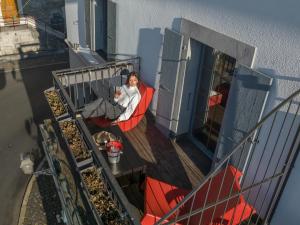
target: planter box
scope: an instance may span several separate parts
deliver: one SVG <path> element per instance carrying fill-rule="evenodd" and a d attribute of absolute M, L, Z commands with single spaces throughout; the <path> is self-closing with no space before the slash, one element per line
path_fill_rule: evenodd
<path fill-rule="evenodd" d="M 66 143 L 71 154 L 71 156 L 74 162 L 78 168 L 81 168 L 86 166 L 92 163 L 93 161 L 92 155 L 91 153 L 92 151 L 88 149 L 88 148 L 77 124 L 76 120 L 75 120 L 71 118 L 67 118 L 58 122 L 60 130 L 61 130 L 62 136 Z M 83 148 L 80 149 L 85 149 L 82 151 L 86 151 L 87 157 L 86 157 L 82 160 L 80 160 L 75 156 L 74 151 L 73 151 L 71 146 L 72 144 L 71 140 L 74 139 L 75 136 L 79 142 L 81 142 Z M 71 136 L 69 138 L 63 129 L 62 126 L 65 122 L 69 122 L 75 125 L 74 130 L 77 135 L 73 134 L 75 135 Z"/>
<path fill-rule="evenodd" d="M 131 224 L 129 218 L 125 216 L 126 214 L 121 212 L 123 211 L 118 202 L 115 195 L 109 192 L 110 188 L 108 188 L 104 178 L 103 177 L 101 168 L 98 168 L 94 166 L 91 166 L 87 168 L 80 171 L 80 177 L 82 182 L 81 185 L 83 189 L 83 192 L 91 208 L 95 218 L 96 218 L 98 224 L 108 224 L 108 222 L 112 222 L 112 219 L 108 219 L 115 215 L 115 220 L 113 224 L 127 225 Z M 90 194 L 90 190 L 88 185 L 85 181 L 84 177 L 84 173 L 88 172 L 90 170 L 97 174 L 97 179 L 99 179 L 99 192 L 98 192 L 93 189 L 92 191 L 97 193 L 93 195 Z M 114 206 L 114 208 L 110 208 L 109 210 L 102 213 L 100 211 L 91 200 L 92 199 L 96 199 L 97 197 L 101 199 L 101 203 Z M 104 207 L 105 208 L 106 207 L 102 205 L 102 207 Z M 112 197 L 115 196 L 115 199 Z M 100 190 L 102 189 L 103 191 Z"/>
<path fill-rule="evenodd" d="M 44 95 L 45 95 L 47 101 L 53 115 L 56 120 L 59 121 L 68 117 L 69 115 L 69 113 L 67 107 L 64 103 L 61 97 L 60 96 L 59 91 L 57 90 L 53 87 L 50 88 L 44 91 Z M 56 93 L 57 99 L 57 103 L 58 101 L 59 105 L 60 103 L 63 110 L 63 113 L 59 114 L 53 110 L 53 105 L 47 95 L 50 91 L 51 92 Z"/>

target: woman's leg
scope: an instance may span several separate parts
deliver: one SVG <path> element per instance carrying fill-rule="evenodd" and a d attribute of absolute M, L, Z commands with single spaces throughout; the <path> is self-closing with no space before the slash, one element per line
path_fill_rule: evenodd
<path fill-rule="evenodd" d="M 84 118 L 93 117 L 97 117 L 104 116 L 112 120 L 113 120 L 119 117 L 119 116 L 124 110 L 125 109 L 121 106 L 117 104 L 113 104 L 111 103 L 107 100 L 103 100 L 103 98 L 100 98 L 91 103 L 86 105 L 83 110 L 82 115 Z"/>
<path fill-rule="evenodd" d="M 85 118 L 93 117 L 102 116 L 105 114 L 105 111 L 102 110 L 101 104 L 102 104 L 104 100 L 103 98 L 99 98 L 94 101 L 90 103 L 85 105 L 83 110 L 82 112 L 82 116 Z"/>
<path fill-rule="evenodd" d="M 117 104 L 112 105 L 111 103 L 107 101 L 108 107 L 106 107 L 106 111 L 105 116 L 110 119 L 113 120 L 117 119 L 124 111 L 125 109 L 121 106 Z"/>

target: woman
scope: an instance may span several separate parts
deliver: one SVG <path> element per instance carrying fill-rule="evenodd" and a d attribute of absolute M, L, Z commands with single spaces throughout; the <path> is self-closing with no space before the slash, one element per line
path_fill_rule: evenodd
<path fill-rule="evenodd" d="M 84 118 L 104 116 L 109 119 L 114 120 L 113 122 L 114 124 L 121 121 L 128 120 L 134 111 L 139 102 L 141 98 L 138 88 L 139 79 L 136 72 L 131 72 L 127 77 L 126 83 L 121 87 L 118 88 L 114 96 L 113 102 L 107 99 L 100 98 L 91 103 L 86 105 L 83 110 L 82 115 Z"/>

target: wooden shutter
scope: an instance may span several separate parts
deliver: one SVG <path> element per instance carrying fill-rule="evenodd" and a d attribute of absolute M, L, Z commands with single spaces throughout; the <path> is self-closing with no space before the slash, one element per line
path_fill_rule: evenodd
<path fill-rule="evenodd" d="M 174 99 L 176 88 L 178 78 L 181 59 L 182 46 L 183 40 L 183 36 L 176 32 L 165 28 L 164 42 L 163 47 L 162 57 L 161 72 L 159 89 L 156 116 L 156 121 L 159 126 L 163 128 L 164 131 L 169 132 L 172 121 L 172 115 L 173 111 Z"/>
<path fill-rule="evenodd" d="M 115 3 L 110 0 L 108 0 L 107 3 L 107 52 L 108 54 L 112 54 L 116 53 L 116 13 L 116 3 Z"/>
<path fill-rule="evenodd" d="M 244 66 L 239 65 L 234 74 L 224 115 L 217 147 L 215 153 L 215 158 L 221 159 L 237 145 L 241 140 L 251 129 L 255 127 L 259 120 L 261 119 L 265 104 L 272 82 L 272 78 Z M 241 158 L 240 167 L 244 164 L 251 148 L 251 143 L 249 142 L 245 148 L 244 153 Z M 232 164 L 238 164 L 238 159 L 233 159 Z"/>

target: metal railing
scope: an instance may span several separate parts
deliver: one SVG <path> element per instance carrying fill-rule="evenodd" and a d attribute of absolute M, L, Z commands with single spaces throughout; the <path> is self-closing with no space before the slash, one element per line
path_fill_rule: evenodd
<path fill-rule="evenodd" d="M 75 115 L 78 110 L 88 103 L 94 100 L 98 97 L 102 96 L 106 96 L 110 94 L 110 89 L 116 86 L 121 86 L 126 82 L 127 74 L 122 75 L 121 72 L 126 69 L 128 72 L 135 71 L 139 73 L 139 58 L 135 56 L 135 58 L 116 60 L 112 62 L 109 62 L 96 66 L 87 67 L 54 71 L 53 74 L 54 81 L 54 85 L 58 88 L 64 93 L 63 96 L 68 104 L 72 113 Z"/>
<path fill-rule="evenodd" d="M 0 17 L 0 32 L 7 27 L 11 27 L 15 30 L 18 26 L 25 25 L 32 28 L 36 29 L 40 29 L 46 32 L 47 33 L 52 35 L 63 40 L 66 36 L 65 33 L 63 33 L 54 29 L 51 27 L 46 23 L 31 16 L 25 15 L 21 15 L 23 16 L 13 17 Z"/>
<path fill-rule="evenodd" d="M 298 134 L 300 121 L 299 117 L 300 95 L 300 90 L 298 90 L 261 119 L 258 123 L 234 148 L 229 154 L 222 159 L 208 175 L 203 182 L 197 185 L 184 199 L 157 222 L 156 225 L 165 224 L 231 224 L 265 224 L 269 222 L 270 218 L 283 187 L 291 166 L 299 147 L 300 139 Z M 230 168 L 235 168 L 232 173 L 230 179 L 228 179 L 228 173 L 222 173 Z M 202 198 L 198 198 L 201 194 Z M 243 200 L 244 204 L 240 204 Z"/>
<path fill-rule="evenodd" d="M 107 190 L 120 207 L 124 210 L 124 215 L 132 220 L 128 222 L 135 225 L 139 224 L 139 220 L 135 218 L 133 210 L 121 188 L 112 173 L 110 168 L 105 159 L 99 151 L 91 135 L 82 118 L 76 116 L 80 107 L 92 100 L 91 97 L 93 93 L 98 93 L 97 85 L 107 81 L 108 87 L 112 85 L 111 81 L 122 82 L 124 76 L 119 73 L 124 69 L 139 71 L 139 57 L 122 60 L 116 60 L 112 62 L 105 63 L 98 66 L 92 66 L 88 67 L 53 71 L 54 87 L 60 91 L 64 102 L 67 103 L 68 110 L 71 117 L 76 118 L 76 120 L 88 147 L 93 150 L 93 162 L 97 167 L 101 168 L 102 177 L 107 187 Z"/>

